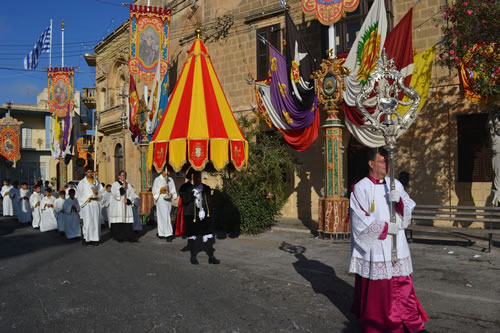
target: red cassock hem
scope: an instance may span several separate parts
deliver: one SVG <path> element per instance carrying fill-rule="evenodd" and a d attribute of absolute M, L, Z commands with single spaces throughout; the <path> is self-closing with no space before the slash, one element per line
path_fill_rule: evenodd
<path fill-rule="evenodd" d="M 394 277 L 389 280 L 372 280 L 356 275 L 353 306 L 352 311 L 361 321 L 363 332 L 368 333 L 404 333 L 404 326 L 411 332 L 414 332 L 425 329 L 424 322 L 429 321 L 415 294 L 412 278 L 411 276 Z"/>

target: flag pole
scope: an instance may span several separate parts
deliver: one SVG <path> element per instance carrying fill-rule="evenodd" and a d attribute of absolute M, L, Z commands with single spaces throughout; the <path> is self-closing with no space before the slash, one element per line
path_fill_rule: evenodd
<path fill-rule="evenodd" d="M 52 28 L 52 24 L 53 22 L 51 18 L 50 21 L 50 40 L 49 57 L 49 68 L 51 68 L 51 64 L 52 50 L 52 33 L 53 35 Z"/>
<path fill-rule="evenodd" d="M 328 39 L 329 51 L 330 49 L 329 54 L 332 57 L 330 58 L 335 58 L 336 56 L 336 49 L 335 30 L 335 26 L 336 25 L 332 24 L 328 27 Z"/>
<path fill-rule="evenodd" d="M 62 44 L 62 60 L 61 67 L 64 67 L 64 20 L 62 20 L 61 24 L 61 28 Z"/>

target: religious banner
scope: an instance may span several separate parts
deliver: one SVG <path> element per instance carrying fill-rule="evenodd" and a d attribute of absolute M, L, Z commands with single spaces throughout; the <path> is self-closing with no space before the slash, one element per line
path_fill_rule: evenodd
<path fill-rule="evenodd" d="M 74 100 L 74 67 L 67 67 L 57 68 L 47 68 L 48 82 L 48 105 L 49 111 L 59 117 L 66 117 L 67 112 L 73 110 Z"/>
<path fill-rule="evenodd" d="M 167 150 L 168 146 L 168 142 L 158 142 L 155 147 L 153 161 L 154 167 L 155 165 L 156 170 L 162 170 L 166 163 Z M 154 151 L 151 149 L 147 152 L 149 153 L 150 150 L 151 154 Z"/>
<path fill-rule="evenodd" d="M 20 146 L 21 126 L 23 123 L 9 116 L 2 119 L 0 119 L 0 154 L 6 159 L 13 162 L 15 167 L 16 162 L 21 158 L 20 150 Z"/>
<path fill-rule="evenodd" d="M 169 35 L 171 14 L 171 10 L 162 8 L 134 5 L 130 5 L 129 34 L 129 39 L 130 43 L 129 54 L 129 70 L 131 74 L 138 75 L 139 79 L 148 84 L 152 83 L 154 79 L 157 66 L 160 66 L 162 78 L 167 71 L 168 67 Z"/>
<path fill-rule="evenodd" d="M 468 51 L 462 60 L 460 67 L 460 76 L 464 91 L 465 97 L 472 102 L 488 103 L 492 101 L 492 96 L 489 98 L 482 96 L 480 86 L 475 82 L 480 81 L 491 82 L 492 87 L 497 79 L 497 74 L 500 69 L 495 68 L 490 64 L 498 63 L 499 54 L 498 51 L 498 43 L 494 42 L 490 43 L 483 42 L 474 44 Z"/>
<path fill-rule="evenodd" d="M 337 22 L 345 16 L 345 12 L 352 12 L 356 10 L 359 4 L 359 0 L 302 0 L 302 8 L 304 13 L 314 12 L 316 17 L 322 24 L 328 26 L 333 24 Z"/>
<path fill-rule="evenodd" d="M 63 118 L 56 115 L 52 117 L 52 124 L 51 147 L 51 154 L 54 159 L 64 158 L 67 155 L 71 155 L 71 147 L 70 142 L 72 127 L 72 116 L 70 111 L 68 110 Z"/>
<path fill-rule="evenodd" d="M 193 167 L 197 170 L 204 168 L 208 160 L 208 139 L 203 139 L 199 140 L 193 139 L 194 140 L 189 140 L 188 145 L 189 146 L 188 151 L 189 161 Z"/>

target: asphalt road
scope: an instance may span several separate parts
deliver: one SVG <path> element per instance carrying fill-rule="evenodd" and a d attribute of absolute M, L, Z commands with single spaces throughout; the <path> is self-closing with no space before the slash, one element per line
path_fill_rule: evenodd
<path fill-rule="evenodd" d="M 84 247 L 77 241 L 69 241 L 55 232 L 42 233 L 8 220 L 0 220 L 0 332 L 359 332 L 358 322 L 350 313 L 354 278 L 346 272 L 349 259 L 349 244 L 317 239 L 302 233 L 268 232 L 261 235 L 218 240 L 215 246 L 221 265 L 208 265 L 206 254 L 199 254 L 200 266 L 189 264 L 189 253 L 180 251 L 187 242 L 181 238 L 169 243 L 157 238 L 155 229 L 148 229 L 142 236 L 139 243 L 118 243 L 110 239 L 105 230 L 102 245 Z M 490 254 L 481 253 L 479 249 L 445 245 L 413 244 L 414 277 L 417 294 L 431 320 L 427 326 L 430 332 L 499 332 L 500 297 L 498 248 Z"/>

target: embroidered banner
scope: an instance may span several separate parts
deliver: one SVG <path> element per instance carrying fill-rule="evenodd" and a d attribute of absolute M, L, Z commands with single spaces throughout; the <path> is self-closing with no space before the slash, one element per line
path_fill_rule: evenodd
<path fill-rule="evenodd" d="M 157 66 L 161 66 L 161 78 L 167 73 L 168 65 L 169 33 L 171 15 L 171 11 L 168 9 L 154 7 L 131 5 L 130 8 L 129 39 L 130 43 L 129 52 L 129 70 L 131 74 L 138 75 L 143 82 L 149 84 L 153 82 Z"/>
<path fill-rule="evenodd" d="M 167 152 L 168 142 L 156 142 L 154 148 L 154 152 L 153 163 L 155 167 L 158 172 L 162 172 L 161 171 L 165 165 L 166 161 L 166 156 Z"/>
<path fill-rule="evenodd" d="M 204 139 L 198 140 L 189 140 L 188 154 L 190 163 L 195 170 L 202 170 L 205 166 L 208 161 L 208 140 Z"/>
<path fill-rule="evenodd" d="M 68 111 L 72 112 L 74 103 L 74 67 L 67 67 L 59 68 L 50 68 L 47 70 L 48 78 L 48 105 L 49 111 L 59 117 L 65 117 Z"/>
<path fill-rule="evenodd" d="M 20 145 L 21 125 L 23 123 L 11 117 L 5 117 L 2 119 L 0 119 L 0 154 L 6 159 L 11 161 L 15 163 L 19 160 L 21 156 L 20 151 Z"/>
<path fill-rule="evenodd" d="M 230 143 L 231 155 L 231 159 L 234 165 L 238 170 L 245 166 L 246 162 L 246 156 L 248 156 L 246 153 L 245 141 L 240 141 L 232 140 Z"/>
<path fill-rule="evenodd" d="M 331 25 L 335 23 L 345 16 L 345 12 L 352 12 L 356 10 L 359 4 L 359 0 L 302 0 L 302 8 L 304 13 L 315 12 L 315 15 L 322 24 L 327 26 Z"/>

